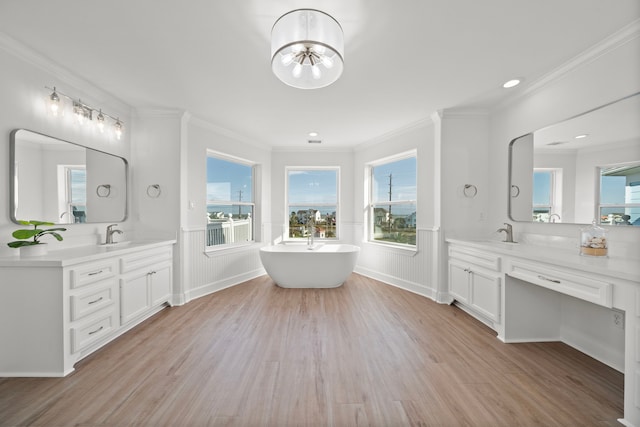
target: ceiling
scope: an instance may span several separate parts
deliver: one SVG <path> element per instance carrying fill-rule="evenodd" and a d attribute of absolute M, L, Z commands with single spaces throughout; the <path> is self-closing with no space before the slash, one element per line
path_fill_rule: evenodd
<path fill-rule="evenodd" d="M 600 0 L 445 0 L 327 0 L 323 1 L 283 0 L 114 0 L 107 2 L 79 0 L 0 1 L 0 30 L 135 108 L 185 109 L 197 117 L 256 142 L 275 147 L 307 147 L 308 132 L 317 131 L 324 147 L 350 147 L 369 142 L 427 119 L 436 110 L 450 108 L 486 108 L 517 92 L 640 17 L 639 0 L 618 0 L 614 3 Z M 277 80 L 270 70 L 270 30 L 277 17 L 295 8 L 317 8 L 335 17 L 343 27 L 345 38 L 345 73 L 331 86 L 315 90 L 294 89 Z M 505 91 L 500 84 L 517 76 L 524 84 Z M 41 82 L 50 86 L 58 82 Z"/>

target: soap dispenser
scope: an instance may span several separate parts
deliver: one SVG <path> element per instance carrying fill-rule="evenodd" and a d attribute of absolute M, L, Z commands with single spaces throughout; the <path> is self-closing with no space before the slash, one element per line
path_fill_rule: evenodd
<path fill-rule="evenodd" d="M 606 230 L 603 228 L 596 225 L 596 221 L 594 220 L 591 226 L 581 229 L 580 248 L 580 255 L 600 257 L 608 257 L 608 242 L 606 236 Z"/>

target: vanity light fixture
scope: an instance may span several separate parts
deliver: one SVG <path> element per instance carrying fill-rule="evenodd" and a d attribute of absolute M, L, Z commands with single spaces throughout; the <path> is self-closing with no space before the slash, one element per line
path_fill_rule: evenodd
<path fill-rule="evenodd" d="M 340 24 L 330 15 L 315 9 L 297 9 L 282 15 L 274 24 L 271 34 L 271 59 L 272 71 L 281 81 L 290 86 L 302 89 L 313 89 L 325 87 L 336 81 L 342 74 L 344 63 L 344 36 Z"/>
<path fill-rule="evenodd" d="M 113 120 L 113 130 L 117 139 L 120 140 L 123 134 L 124 124 L 120 119 L 103 112 L 102 109 L 96 109 L 81 101 L 81 99 L 75 99 L 57 90 L 55 86 L 52 88 L 45 86 L 45 88 L 53 91 L 48 98 L 50 110 L 55 117 L 60 114 L 64 114 L 61 97 L 65 98 L 71 101 L 73 114 L 75 115 L 79 123 L 82 124 L 87 121 L 92 122 L 94 117 L 94 112 L 98 113 L 95 117 L 97 126 L 100 132 L 104 132 L 106 124 L 106 118 Z"/>
<path fill-rule="evenodd" d="M 503 88 L 512 88 L 520 84 L 521 81 L 518 79 L 513 79 L 508 81 L 503 84 Z"/>

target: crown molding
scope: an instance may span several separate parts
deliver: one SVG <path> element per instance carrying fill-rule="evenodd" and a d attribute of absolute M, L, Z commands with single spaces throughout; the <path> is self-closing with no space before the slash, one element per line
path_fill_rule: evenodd
<path fill-rule="evenodd" d="M 637 19 L 594 45 L 548 73 L 533 82 L 521 91 L 496 105 L 491 111 L 500 110 L 516 102 L 521 99 L 534 93 L 561 79 L 566 75 L 575 70 L 590 63 L 624 45 L 640 36 L 640 19 Z"/>
<path fill-rule="evenodd" d="M 416 130 L 433 126 L 433 123 L 430 116 L 418 120 L 396 129 L 383 134 L 365 142 L 358 144 L 352 148 L 355 151 L 360 151 L 379 144 L 382 143 L 387 142 L 392 139 L 399 137 Z"/>
<path fill-rule="evenodd" d="M 114 95 L 100 88 L 96 85 L 88 80 L 76 74 L 72 71 L 48 57 L 36 51 L 5 33 L 0 31 L 0 48 L 15 57 L 51 75 L 53 80 L 57 80 L 63 84 L 55 82 L 43 82 L 43 91 L 45 85 L 55 86 L 63 92 L 72 92 L 67 90 L 62 86 L 65 84 L 82 91 L 90 97 L 95 99 L 99 103 L 106 103 L 111 108 L 118 110 L 127 114 L 131 114 L 132 107 Z"/>
<path fill-rule="evenodd" d="M 214 132 L 220 135 L 266 151 L 271 151 L 271 147 L 265 142 L 258 141 L 228 129 L 197 116 L 187 113 L 191 116 L 185 122 L 201 128 L 207 130 Z"/>
<path fill-rule="evenodd" d="M 168 118 L 183 119 L 185 116 L 190 114 L 184 110 L 159 108 L 144 107 L 142 108 L 136 108 L 134 111 L 134 116 L 140 118 Z"/>

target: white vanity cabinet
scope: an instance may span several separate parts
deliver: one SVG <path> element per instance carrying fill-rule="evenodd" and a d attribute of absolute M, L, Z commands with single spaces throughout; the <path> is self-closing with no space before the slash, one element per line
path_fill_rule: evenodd
<path fill-rule="evenodd" d="M 464 309 L 471 311 L 480 319 L 491 326 L 495 323 L 500 323 L 501 315 L 501 297 L 502 275 L 500 271 L 500 257 L 493 255 L 471 250 L 466 248 L 450 247 L 449 252 L 448 270 L 449 278 L 449 294 L 462 305 Z"/>
<path fill-rule="evenodd" d="M 168 302 L 171 295 L 172 269 L 172 249 L 163 247 L 152 250 L 134 254 L 121 258 L 121 270 L 123 274 L 120 280 L 121 308 L 120 316 L 123 325 L 135 319 L 149 310 Z"/>
<path fill-rule="evenodd" d="M 53 251 L 44 256 L 32 258 L 6 257 L 0 259 L 0 377 L 27 376 L 31 377 L 64 376 L 73 371 L 75 363 L 158 311 L 171 300 L 172 288 L 172 262 L 174 241 L 161 241 L 126 245 L 121 248 L 95 246 Z"/>
<path fill-rule="evenodd" d="M 636 259 L 584 257 L 567 249 L 490 241 L 479 242 L 448 238 L 449 294 L 463 309 L 495 330 L 498 338 L 506 343 L 562 341 L 625 373 L 623 425 L 640 425 L 640 262 Z M 615 323 L 622 316 L 623 322 Z"/>

